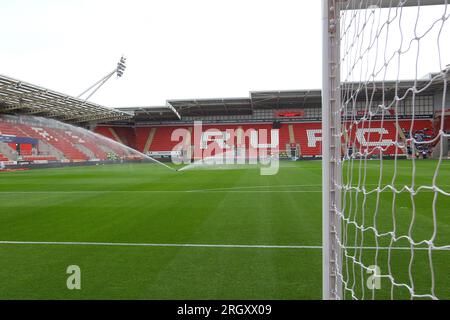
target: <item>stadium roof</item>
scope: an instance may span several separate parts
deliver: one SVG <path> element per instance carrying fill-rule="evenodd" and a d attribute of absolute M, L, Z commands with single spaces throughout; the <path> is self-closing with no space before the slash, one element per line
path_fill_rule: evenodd
<path fill-rule="evenodd" d="M 132 112 L 134 115 L 133 120 L 138 121 L 172 121 L 180 119 L 173 110 L 166 106 L 139 106 L 137 107 L 129 107 L 117 108 L 117 110 L 125 112 Z"/>
<path fill-rule="evenodd" d="M 168 100 L 166 106 L 156 107 L 143 107 L 121 108 L 118 110 L 134 112 L 135 116 L 134 121 L 174 121 L 191 116 L 240 115 L 252 115 L 254 110 L 263 109 L 296 109 L 317 108 L 321 107 L 321 89 L 307 90 L 267 91 L 251 91 L 248 98 L 232 98 Z M 411 80 L 402 81 L 398 83 L 395 81 L 373 82 L 361 87 L 356 82 L 354 87 L 348 82 L 344 90 L 351 90 L 354 97 L 361 97 L 366 94 L 372 95 L 373 99 L 393 99 L 396 94 L 401 97 L 406 94 L 412 94 L 412 88 L 416 85 L 417 95 L 432 95 L 437 91 L 442 90 L 443 84 L 443 78 L 436 74 L 429 74 L 426 78 L 415 81 Z M 359 89 L 359 94 L 355 94 Z"/>
<path fill-rule="evenodd" d="M 257 109 L 284 109 L 321 108 L 321 90 L 254 91 L 249 93 L 249 97 L 235 98 L 191 99 L 167 100 L 165 106 L 141 106 L 135 107 L 109 108 L 11 78 L 0 75 L 0 113 L 17 113 L 42 116 L 52 118 L 71 123 L 79 123 L 96 122 L 105 123 L 112 122 L 126 124 L 134 122 L 158 122 L 183 120 L 184 117 L 194 117 L 228 115 L 251 115 Z M 356 83 L 354 88 L 348 82 L 344 90 L 351 90 L 353 95 L 361 97 L 367 93 L 374 99 L 392 99 L 396 95 L 401 96 L 412 93 L 412 89 L 415 85 L 417 94 L 424 95 L 432 95 L 436 92 L 442 91 L 444 80 L 442 73 L 432 73 L 417 81 L 405 80 L 398 83 L 391 81 L 367 83 L 366 87 L 359 87 Z M 450 74 L 445 73 L 447 79 Z"/>
<path fill-rule="evenodd" d="M 64 94 L 5 76 L 0 75 L 0 113 L 9 113 L 33 115 L 56 119 L 62 121 L 72 123 L 100 122 L 119 120 L 125 120 L 133 117 L 132 113 L 109 108 Z"/>
<path fill-rule="evenodd" d="M 181 100 L 168 100 L 167 102 L 168 106 L 172 106 L 179 114 L 181 117 L 188 116 L 197 116 L 220 115 L 247 115 L 252 114 L 252 105 L 250 99 L 246 98 L 219 98 L 217 99 L 203 99 Z"/>
<path fill-rule="evenodd" d="M 321 90 L 301 90 L 303 91 L 295 90 L 297 91 L 292 90 L 290 91 L 258 91 L 250 92 L 250 99 L 252 103 L 254 109 L 279 109 L 300 108 L 304 108 L 319 107 L 321 104 Z"/>
<path fill-rule="evenodd" d="M 135 114 L 134 121 L 155 121 L 176 120 L 191 116 L 239 115 L 251 115 L 255 109 L 282 109 L 297 108 L 318 107 L 321 103 L 321 99 L 320 90 L 308 90 L 306 91 L 265 91 L 251 92 L 249 98 L 228 98 L 204 99 L 168 100 L 166 106 L 154 107 L 128 107 L 118 108 L 118 110 L 132 112 Z"/>

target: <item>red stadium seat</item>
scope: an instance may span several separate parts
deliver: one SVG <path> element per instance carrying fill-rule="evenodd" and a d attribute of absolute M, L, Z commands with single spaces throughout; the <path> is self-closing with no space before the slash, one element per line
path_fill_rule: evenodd
<path fill-rule="evenodd" d="M 404 135 L 396 131 L 395 120 L 386 120 L 382 122 L 379 120 L 373 120 L 369 128 L 367 125 L 368 121 L 364 122 L 364 127 L 347 124 L 349 131 L 348 139 L 355 142 L 354 149 L 362 152 L 366 149 L 370 152 L 377 147 L 386 148 L 385 155 L 393 155 L 396 147 L 392 145 L 392 141 L 400 141 L 404 140 Z M 300 146 L 300 154 L 303 156 L 321 156 L 321 122 L 299 122 L 297 123 L 282 123 L 279 131 L 279 148 L 280 152 L 285 152 L 287 146 L 292 143 Z M 178 129 L 193 130 L 193 126 L 182 125 L 178 126 L 170 125 L 168 126 L 162 125 L 155 126 L 137 127 L 133 132 L 133 128 L 113 127 L 115 132 L 126 138 L 127 141 L 133 141 L 137 150 L 143 152 L 146 143 L 153 127 L 155 132 L 148 151 L 159 152 L 164 152 L 171 151 L 180 141 L 172 141 L 171 137 L 173 132 Z M 248 130 L 259 130 L 263 129 L 268 130 L 272 129 L 272 123 L 236 124 L 219 124 L 208 124 L 202 126 L 202 132 L 210 131 L 215 129 L 222 133 L 240 128 L 248 133 Z M 402 130 L 408 133 L 411 129 L 413 133 L 422 132 L 426 140 L 430 140 L 432 135 L 433 129 L 432 121 L 428 119 L 414 120 L 413 128 L 411 120 L 399 120 L 399 125 Z M 95 131 L 110 138 L 114 138 L 110 131 L 108 126 L 98 126 Z M 249 148 L 249 139 L 247 135 L 245 139 L 245 147 Z M 199 145 L 201 141 L 195 141 L 193 136 L 192 143 Z M 232 143 L 237 144 L 236 136 Z M 402 149 L 397 152 L 402 155 Z"/>
<path fill-rule="evenodd" d="M 35 125 L 3 121 L 0 118 L 0 135 L 8 135 L 12 136 L 34 138 L 56 150 L 58 154 L 35 155 L 30 145 L 21 145 L 20 155 L 23 160 L 31 161 L 44 160 L 65 160 L 76 161 L 99 160 L 108 160 L 108 153 L 114 153 L 121 157 L 129 156 L 123 147 L 115 142 L 96 135 L 79 134 L 77 131 L 40 125 Z M 16 151 L 16 144 L 10 144 L 13 153 Z M 106 127 L 102 129 L 101 134 L 109 132 Z M 133 141 L 131 135 L 127 141 Z M 3 159 L 8 159 L 3 154 Z"/>

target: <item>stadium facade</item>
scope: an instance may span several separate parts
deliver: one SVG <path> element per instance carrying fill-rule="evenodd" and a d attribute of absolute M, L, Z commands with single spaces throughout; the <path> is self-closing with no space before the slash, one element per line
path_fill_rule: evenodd
<path fill-rule="evenodd" d="M 70 128 L 83 127 L 152 157 L 162 159 L 169 159 L 180 140 L 172 137 L 174 131 L 181 128 L 190 134 L 196 122 L 201 120 L 203 132 L 209 132 L 206 141 L 204 135 L 190 140 L 184 150 L 192 149 L 194 144 L 210 144 L 229 139 L 225 132 L 232 130 L 243 134 L 233 136 L 233 146 L 244 147 L 249 144 L 248 132 L 254 130 L 278 130 L 280 158 L 295 159 L 317 159 L 321 157 L 321 90 L 265 91 L 250 92 L 249 97 L 237 98 L 170 100 L 163 107 L 128 107 L 112 109 L 4 76 L 0 76 L 0 160 L 3 166 L 28 166 L 32 165 L 96 163 L 100 161 L 135 160 L 140 157 L 119 149 L 107 140 L 98 141 L 95 135 L 83 135 Z M 341 116 L 349 130 L 349 138 L 355 141 L 353 149 L 365 148 L 369 151 L 377 146 L 390 146 L 383 156 L 393 156 L 397 152 L 391 141 L 398 141 L 405 148 L 400 148 L 397 153 L 404 156 L 433 157 L 436 143 L 422 144 L 412 152 L 408 143 L 411 136 L 420 141 L 431 141 L 438 131 L 441 117 L 445 116 L 444 131 L 450 132 L 450 97 L 446 96 L 446 109 L 442 112 L 442 88 L 445 82 L 431 74 L 422 81 L 385 82 L 368 84 L 366 91 L 353 93 L 352 109 Z M 384 106 L 382 114 L 367 107 L 368 96 L 372 106 Z M 354 121 L 364 117 L 371 120 L 369 128 L 366 122 Z M 399 101 L 396 97 L 407 95 L 406 99 Z M 413 98 L 412 86 L 418 89 Z M 363 123 L 357 126 L 351 129 L 352 123 Z M 444 147 L 446 156 L 448 152 L 448 142 Z M 61 122 L 75 126 L 63 126 Z"/>

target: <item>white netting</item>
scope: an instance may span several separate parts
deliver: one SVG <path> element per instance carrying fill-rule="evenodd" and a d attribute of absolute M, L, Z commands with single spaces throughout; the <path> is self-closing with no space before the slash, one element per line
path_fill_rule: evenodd
<path fill-rule="evenodd" d="M 341 119 L 342 156 L 337 165 L 342 172 L 342 181 L 334 186 L 340 190 L 341 203 L 336 209 L 341 231 L 336 233 L 336 242 L 340 248 L 334 258 L 337 277 L 342 285 L 342 294 L 337 298 L 356 299 L 390 298 L 394 299 L 425 298 L 450 298 L 450 183 L 450 161 L 446 161 L 448 154 L 449 127 L 445 127 L 445 115 L 450 107 L 448 90 L 450 54 L 449 4 L 427 6 L 425 1 L 414 1 L 419 4 L 407 7 L 408 1 L 391 0 L 379 1 L 341 1 L 339 18 L 341 107 L 335 115 Z"/>

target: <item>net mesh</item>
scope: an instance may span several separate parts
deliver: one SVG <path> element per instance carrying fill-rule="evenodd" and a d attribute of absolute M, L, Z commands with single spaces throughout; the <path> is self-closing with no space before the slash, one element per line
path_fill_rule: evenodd
<path fill-rule="evenodd" d="M 336 274 L 342 285 L 342 294 L 337 298 L 350 299 L 406 299 L 425 298 L 429 299 L 450 298 L 450 279 L 448 273 L 450 262 L 450 196 L 448 150 L 449 128 L 445 128 L 445 113 L 449 105 L 448 87 L 450 55 L 449 44 L 450 35 L 449 24 L 450 8 L 447 4 L 427 6 L 420 3 L 407 8 L 408 1 L 359 1 L 340 1 L 339 24 L 341 105 L 336 115 L 341 122 L 341 158 L 338 162 L 342 175 L 341 182 L 335 181 L 334 186 L 340 190 L 341 203 L 335 207 L 340 227 L 335 240 L 339 247 L 334 258 Z"/>

